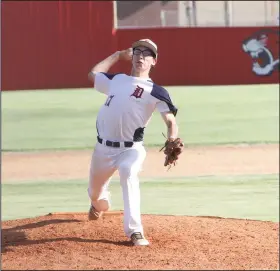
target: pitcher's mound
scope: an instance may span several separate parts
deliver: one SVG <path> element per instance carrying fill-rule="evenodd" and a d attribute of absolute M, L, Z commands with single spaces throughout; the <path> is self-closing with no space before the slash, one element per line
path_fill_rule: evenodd
<path fill-rule="evenodd" d="M 6 221 L 2 223 L 2 269 L 33 270 L 60 270 L 129 269 L 145 270 L 150 269 L 187 269 L 206 270 L 222 269 L 231 270 L 236 269 L 243 270 L 254 269 L 279 270 L 279 223 L 261 221 L 230 219 L 226 219 L 215 217 L 198 217 L 147 215 L 142 216 L 146 236 L 150 243 L 149 247 L 133 247 L 123 233 L 123 216 L 121 212 L 111 212 L 97 221 L 87 221 L 87 213 L 77 213 L 51 214 L 37 218 Z"/>

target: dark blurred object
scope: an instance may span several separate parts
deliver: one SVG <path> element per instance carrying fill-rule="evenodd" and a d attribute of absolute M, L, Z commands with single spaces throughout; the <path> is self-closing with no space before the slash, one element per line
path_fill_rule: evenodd
<path fill-rule="evenodd" d="M 117 1 L 117 18 L 121 20 L 126 18 L 126 17 L 130 16 L 140 10 L 149 5 L 155 1 Z M 167 1 L 163 1 L 161 2 L 165 2 Z"/>

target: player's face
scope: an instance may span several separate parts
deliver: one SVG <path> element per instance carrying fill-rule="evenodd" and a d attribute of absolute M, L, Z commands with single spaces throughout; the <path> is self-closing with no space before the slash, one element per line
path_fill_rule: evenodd
<path fill-rule="evenodd" d="M 150 70 L 151 66 L 156 64 L 156 60 L 152 51 L 146 47 L 140 46 L 141 47 L 134 48 L 133 53 L 132 63 L 135 70 L 140 71 L 145 71 Z"/>

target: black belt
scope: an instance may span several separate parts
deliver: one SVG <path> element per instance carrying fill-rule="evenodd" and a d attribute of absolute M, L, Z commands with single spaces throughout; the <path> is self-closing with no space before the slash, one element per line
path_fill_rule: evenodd
<path fill-rule="evenodd" d="M 122 146 L 121 145 L 120 142 L 114 142 L 107 140 L 106 139 L 105 145 L 110 147 L 114 147 L 118 148 Z M 132 142 L 124 142 L 124 147 L 132 147 L 134 143 Z M 102 144 L 103 140 L 104 139 L 102 139 L 98 136 L 97 135 L 97 139 L 100 144 Z"/>

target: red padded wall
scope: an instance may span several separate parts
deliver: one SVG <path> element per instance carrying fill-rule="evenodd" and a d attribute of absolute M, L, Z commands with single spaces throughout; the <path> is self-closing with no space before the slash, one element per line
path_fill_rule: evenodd
<path fill-rule="evenodd" d="M 158 64 L 150 76 L 160 85 L 209 85 L 279 83 L 279 72 L 276 68 L 272 75 L 264 77 L 255 75 L 252 71 L 252 60 L 242 49 L 242 41 L 260 29 L 271 29 L 278 31 L 278 35 L 269 35 L 268 44 L 275 58 L 279 58 L 279 27 L 271 27 L 189 28 L 127 29 L 113 30 L 113 1 L 6 1 L 1 3 L 2 20 L 1 55 L 1 77 L 3 90 L 40 89 L 90 87 L 87 75 L 92 66 L 117 50 L 125 49 L 131 46 L 132 42 L 141 38 L 150 38 L 158 44 L 159 50 Z M 116 72 L 123 71 L 129 73 L 131 68 L 131 64 L 122 62 L 114 66 L 111 71 Z"/>
<path fill-rule="evenodd" d="M 121 49 L 126 48 L 131 45 L 133 41 L 143 38 L 150 38 L 158 45 L 159 55 L 157 66 L 151 75 L 154 80 L 162 85 L 214 85 L 237 84 L 248 84 L 279 83 L 279 75 L 278 66 L 270 76 L 257 76 L 252 71 L 252 58 L 242 50 L 242 44 L 243 40 L 250 36 L 255 32 L 261 30 L 272 29 L 278 32 L 280 28 L 234 27 L 229 28 L 172 28 L 150 29 L 133 29 L 117 30 L 116 34 L 117 44 L 117 49 Z M 275 59 L 279 58 L 279 31 L 277 36 L 275 33 L 268 35 L 268 44 L 270 49 L 273 53 Z M 129 72 L 130 68 L 126 63 L 120 63 L 116 68 Z"/>
<path fill-rule="evenodd" d="M 112 49 L 113 5 L 111 1 L 106 2 L 98 1 L 8 1 L 1 2 L 2 16 L 2 44 L 1 49 L 2 61 L 2 90 L 28 89 L 80 87 L 88 86 L 87 74 L 92 65 L 101 58 L 106 56 Z"/>

